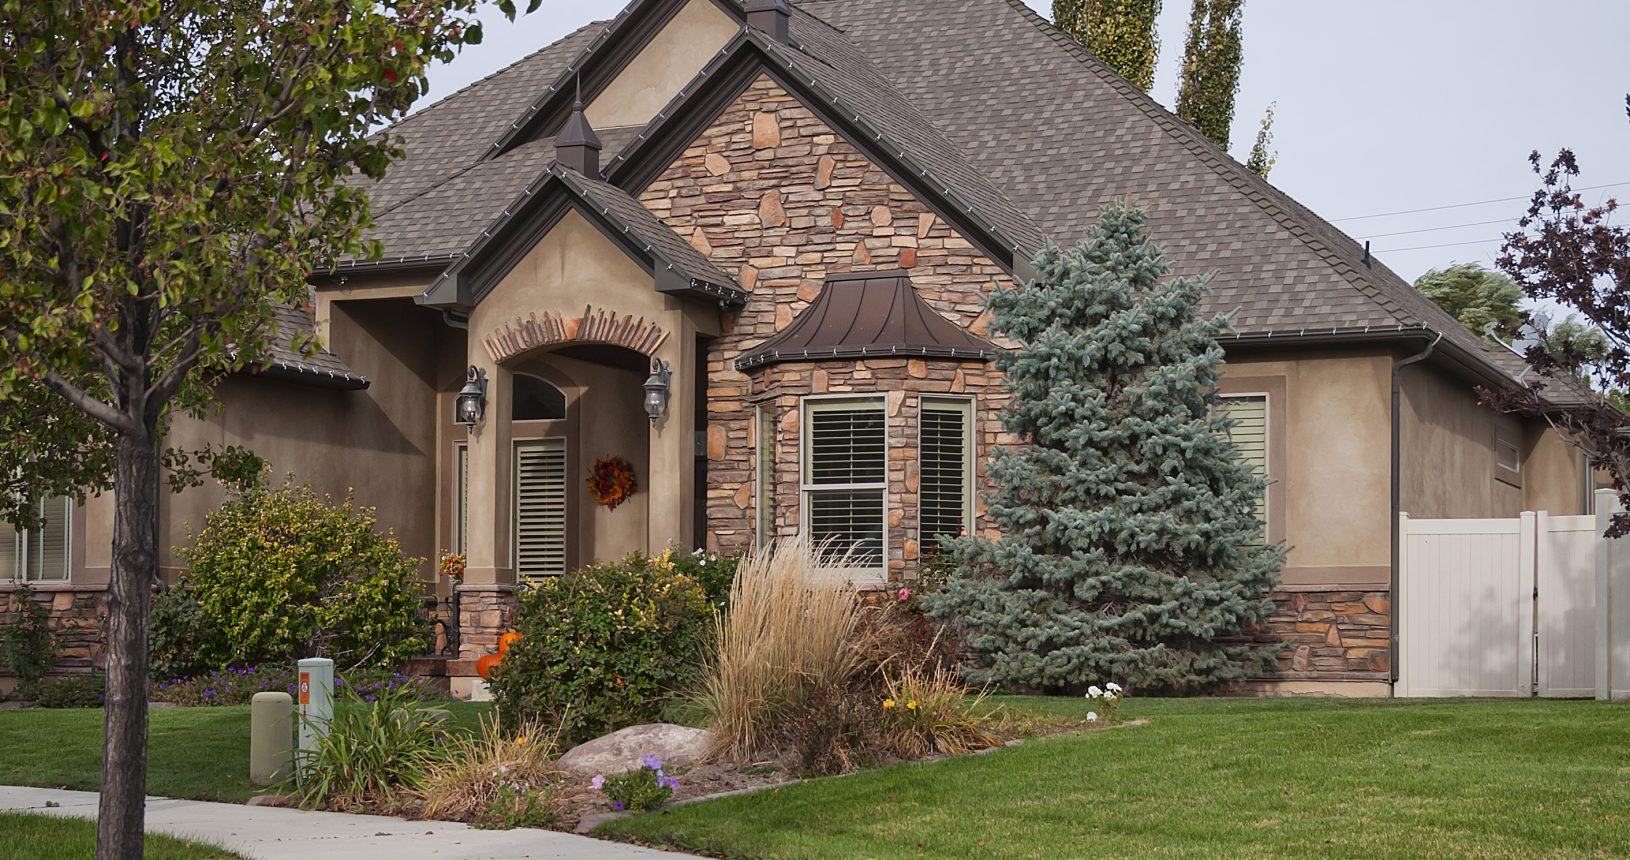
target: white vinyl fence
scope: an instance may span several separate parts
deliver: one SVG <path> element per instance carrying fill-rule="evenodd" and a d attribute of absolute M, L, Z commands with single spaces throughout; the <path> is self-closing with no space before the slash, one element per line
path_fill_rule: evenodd
<path fill-rule="evenodd" d="M 1508 519 L 1423 520 L 1400 516 L 1400 580 L 1395 602 L 1399 615 L 1399 677 L 1396 696 L 1476 696 L 1615 697 L 1630 695 L 1630 541 L 1600 538 L 1616 508 L 1613 493 L 1604 491 L 1597 496 L 1598 515 L 1554 517 L 1539 511 Z"/>

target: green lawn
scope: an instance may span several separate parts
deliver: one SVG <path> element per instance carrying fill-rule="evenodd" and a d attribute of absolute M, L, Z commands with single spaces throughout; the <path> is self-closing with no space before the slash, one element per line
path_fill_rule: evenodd
<path fill-rule="evenodd" d="M 94 856 L 96 832 L 94 822 L 84 819 L 0 812 L 0 842 L 6 846 L 5 856 L 11 860 L 79 860 Z M 146 840 L 145 855 L 149 860 L 242 860 L 242 856 L 214 846 L 157 835 L 149 835 Z"/>
<path fill-rule="evenodd" d="M 248 781 L 249 710 L 247 706 L 196 708 L 161 708 L 150 711 L 148 792 L 152 795 L 243 803 L 257 792 Z M 98 789 L 101 750 L 102 711 L 95 709 L 0 711 L 0 784 L 90 790 Z M 458 722 L 473 727 L 490 706 L 455 703 L 449 706 Z"/>
<path fill-rule="evenodd" d="M 897 858 L 1258 857 L 1387 858 L 1605 857 L 1630 855 L 1630 707 L 1590 702 L 1514 701 L 1197 700 L 1129 700 L 1122 716 L 1148 719 L 1148 725 L 1049 738 L 987 755 L 923 765 L 907 765 L 690 806 L 611 823 L 600 832 L 732 858 Z M 1073 700 L 1006 700 L 1026 708 L 1081 714 L 1085 705 Z"/>

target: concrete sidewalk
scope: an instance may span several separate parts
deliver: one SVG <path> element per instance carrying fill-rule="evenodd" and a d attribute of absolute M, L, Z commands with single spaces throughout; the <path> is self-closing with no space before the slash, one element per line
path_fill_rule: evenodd
<path fill-rule="evenodd" d="M 478 830 L 462 824 L 182 800 L 149 797 L 145 820 L 149 831 L 205 841 L 236 851 L 253 860 L 415 860 L 422 857 L 443 860 L 484 860 L 522 858 L 533 860 L 672 860 L 692 857 L 555 832 L 527 829 L 504 831 Z M 98 794 L 91 792 L 0 786 L 0 810 L 96 818 Z"/>

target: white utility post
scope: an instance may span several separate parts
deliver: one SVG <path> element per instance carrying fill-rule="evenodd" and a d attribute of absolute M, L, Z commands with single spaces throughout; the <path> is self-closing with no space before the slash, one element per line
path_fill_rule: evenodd
<path fill-rule="evenodd" d="M 334 662 L 329 658 L 308 658 L 298 661 L 297 709 L 299 717 L 297 763 L 313 752 L 317 744 L 327 733 L 333 714 L 334 682 Z"/>

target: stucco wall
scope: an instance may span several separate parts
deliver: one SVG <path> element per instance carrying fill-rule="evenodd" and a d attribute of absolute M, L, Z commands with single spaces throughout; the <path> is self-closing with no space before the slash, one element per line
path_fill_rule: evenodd
<path fill-rule="evenodd" d="M 1282 380 L 1285 400 L 1282 428 L 1270 425 L 1270 434 L 1282 432 L 1284 462 L 1279 470 L 1284 484 L 1284 534 L 1289 550 L 1283 581 L 1286 586 L 1386 586 L 1390 580 L 1391 525 L 1390 502 L 1390 409 L 1391 355 L 1379 353 L 1302 353 L 1295 358 L 1231 355 L 1225 369 L 1225 381 L 1244 378 Z"/>
<path fill-rule="evenodd" d="M 740 26 L 711 0 L 689 0 L 652 40 L 585 109 L 585 115 L 593 126 L 599 129 L 645 125 L 739 32 Z"/>
<path fill-rule="evenodd" d="M 203 420 L 180 418 L 172 428 L 170 443 L 185 447 L 243 445 L 270 462 L 274 481 L 291 472 L 295 477 L 339 498 L 352 489 L 359 504 L 377 508 L 381 525 L 395 530 L 407 553 L 428 559 L 436 552 L 435 537 L 435 357 L 440 325 L 434 314 L 402 301 L 336 303 L 332 313 L 329 347 L 372 383 L 366 391 L 335 391 L 302 384 L 241 376 L 230 377 L 217 390 L 217 404 Z M 189 525 L 195 532 L 224 496 L 218 485 L 210 483 L 164 499 L 161 508 L 162 568 L 171 576 L 181 568 L 173 547 L 185 544 Z"/>
<path fill-rule="evenodd" d="M 1421 518 L 1511 518 L 1526 510 L 1545 509 L 1556 515 L 1582 514 L 1583 474 L 1578 455 L 1543 424 L 1493 412 L 1479 405 L 1473 383 L 1451 376 L 1431 365 L 1420 365 L 1404 370 L 1401 410 L 1400 510 Z M 1502 480 L 1496 465 L 1496 437 L 1507 439 L 1519 447 L 1522 460 L 1521 475 Z"/>

